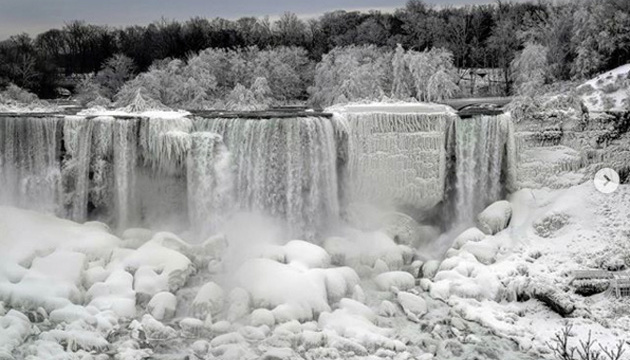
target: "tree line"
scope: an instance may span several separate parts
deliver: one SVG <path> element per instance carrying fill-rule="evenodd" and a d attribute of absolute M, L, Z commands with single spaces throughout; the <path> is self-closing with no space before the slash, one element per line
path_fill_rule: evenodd
<path fill-rule="evenodd" d="M 273 22 L 266 18 L 244 17 L 236 20 L 195 18 L 182 22 L 162 19 L 145 26 L 131 26 L 119 28 L 93 25 L 80 21 L 69 22 L 60 29 L 52 29 L 33 37 L 26 34 L 15 35 L 0 43 L 0 86 L 4 87 L 11 83 L 34 92 L 41 97 L 55 97 L 57 87 L 73 87 L 71 79 L 87 74 L 98 74 L 116 54 L 131 58 L 134 75 L 146 72 L 155 62 L 177 59 L 186 61 L 207 48 L 237 50 L 255 47 L 262 51 L 278 48 L 301 48 L 312 68 L 336 47 L 373 46 L 393 52 L 399 43 L 405 50 L 420 52 L 443 48 L 451 53 L 455 69 L 475 68 L 496 69 L 501 73 L 505 94 L 511 93 L 514 80 L 513 62 L 528 45 L 540 46 L 545 52 L 546 63 L 549 68 L 544 75 L 549 82 L 588 77 L 598 72 L 630 62 L 630 2 L 626 0 L 610 0 L 546 1 L 515 3 L 498 0 L 495 4 L 458 7 L 434 7 L 420 0 L 412 0 L 392 13 L 339 11 L 327 13 L 317 18 L 304 20 L 292 13 L 286 13 Z M 302 77 L 304 90 L 314 84 L 315 71 L 307 72 L 311 77 Z M 306 97 L 306 91 L 295 91 L 296 97 Z"/>

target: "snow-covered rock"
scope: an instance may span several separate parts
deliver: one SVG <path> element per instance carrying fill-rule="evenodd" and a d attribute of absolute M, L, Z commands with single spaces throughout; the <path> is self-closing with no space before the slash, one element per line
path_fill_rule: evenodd
<path fill-rule="evenodd" d="M 250 324 L 257 327 L 260 326 L 267 326 L 272 327 L 275 323 L 275 318 L 273 314 L 269 309 L 257 309 L 252 312 L 250 320 Z"/>
<path fill-rule="evenodd" d="M 402 271 L 392 271 L 377 275 L 374 280 L 380 290 L 387 291 L 394 287 L 400 290 L 407 290 L 413 288 L 415 285 L 415 278 L 410 274 L 406 272 Z"/>
<path fill-rule="evenodd" d="M 253 306 L 263 308 L 273 308 L 276 320 L 280 322 L 279 315 L 284 319 L 288 316 L 298 316 L 291 319 L 310 320 L 314 315 L 330 310 L 329 299 L 333 301 L 352 293 L 353 288 L 359 282 L 359 278 L 351 268 L 309 269 L 289 264 L 283 264 L 267 259 L 252 259 L 245 262 L 239 269 L 236 274 L 237 285 L 246 290 L 251 296 Z"/>
<path fill-rule="evenodd" d="M 204 335 L 204 321 L 194 318 L 184 318 L 179 321 L 179 325 L 183 336 L 188 337 L 192 337 L 196 338 L 200 337 Z"/>
<path fill-rule="evenodd" d="M 169 290 L 168 279 L 155 272 L 154 268 L 149 266 L 142 266 L 137 269 L 134 275 L 134 288 L 140 302 L 145 303 L 155 294 Z"/>
<path fill-rule="evenodd" d="M 246 316 L 250 313 L 250 297 L 246 290 L 239 288 L 235 288 L 230 291 L 228 298 L 228 303 L 229 305 L 227 313 L 227 321 L 233 322 Z"/>
<path fill-rule="evenodd" d="M 225 298 L 224 291 L 219 285 L 213 282 L 208 282 L 200 288 L 191 305 L 193 315 L 199 319 L 205 319 L 208 314 L 210 314 L 214 316 L 222 312 Z"/>
<path fill-rule="evenodd" d="M 160 281 L 166 281 L 169 291 L 175 291 L 184 285 L 189 276 L 193 273 L 195 269 L 190 259 L 175 249 L 186 248 L 187 244 L 183 243 L 179 238 L 173 237 L 167 233 L 159 233 L 154 236 L 152 240 L 143 245 L 136 250 L 131 250 L 123 251 L 119 250 L 115 251 L 107 270 L 129 269 L 127 270 L 135 271 L 143 266 L 152 268 L 156 273 L 159 272 L 159 277 L 164 278 Z"/>
<path fill-rule="evenodd" d="M 385 300 L 380 303 L 378 310 L 378 314 L 381 316 L 386 317 L 392 317 L 396 315 L 398 313 L 396 305 L 391 302 L 387 300 Z"/>
<path fill-rule="evenodd" d="M 466 230 L 456 237 L 453 242 L 452 248 L 456 249 L 460 249 L 464 245 L 469 242 L 477 242 L 482 240 L 486 235 L 482 231 L 475 227 Z"/>
<path fill-rule="evenodd" d="M 347 237 L 334 237 L 326 239 L 324 243 L 324 249 L 330 254 L 332 263 L 336 265 L 344 265 L 349 266 L 355 269 L 359 269 L 362 265 L 373 267 L 376 261 L 380 259 L 385 262 L 389 270 L 399 270 L 403 267 L 405 260 L 403 255 L 405 251 L 394 242 L 389 236 L 382 232 L 362 232 L 354 231 L 349 233 Z"/>
<path fill-rule="evenodd" d="M 177 300 L 176 296 L 169 292 L 161 292 L 154 295 L 149 302 L 147 306 L 147 309 L 152 316 L 157 320 L 167 320 L 173 317 L 175 313 L 177 306 Z"/>
<path fill-rule="evenodd" d="M 125 271 L 118 270 L 111 273 L 105 282 L 97 283 L 92 286 L 86 294 L 90 300 L 89 305 L 93 306 L 100 310 L 113 310 L 118 316 L 125 317 L 134 317 L 136 313 L 136 295 L 133 289 L 133 276 Z"/>
<path fill-rule="evenodd" d="M 314 244 L 299 240 L 290 241 L 282 247 L 285 253 L 285 258 L 287 263 L 296 262 L 303 264 L 308 268 L 325 268 L 329 266 L 331 262 L 330 255 L 322 248 Z"/>
<path fill-rule="evenodd" d="M 423 278 L 429 279 L 433 279 L 433 278 L 437 272 L 440 266 L 440 261 L 436 260 L 429 260 L 424 263 L 421 268 L 421 274 Z"/>
<path fill-rule="evenodd" d="M 421 225 L 408 215 L 401 213 L 388 213 L 381 221 L 385 224 L 382 231 L 395 241 L 398 244 L 402 244 L 414 248 L 425 245 L 438 238 L 440 234 L 440 230 L 433 226 Z"/>
<path fill-rule="evenodd" d="M 428 312 L 426 301 L 421 297 L 408 292 L 400 291 L 397 295 L 397 300 L 400 305 L 405 313 L 408 319 L 414 322 L 419 322 L 419 319 Z"/>
<path fill-rule="evenodd" d="M 502 200 L 503 201 L 498 201 L 490 205 L 477 216 L 477 221 L 480 229 L 487 234 L 493 235 L 506 228 L 510 221 L 512 214 L 512 206 L 508 201 Z"/>
<path fill-rule="evenodd" d="M 461 249 L 463 251 L 469 252 L 471 254 L 481 263 L 487 265 L 494 263 L 496 261 L 496 257 L 499 250 L 499 247 L 496 241 L 491 241 L 494 239 L 487 238 L 483 240 L 476 242 L 469 242 L 463 245 Z"/>
<path fill-rule="evenodd" d="M 0 317 L 0 355 L 4 352 L 7 354 L 11 354 L 15 348 L 21 345 L 30 333 L 31 328 L 31 324 L 27 316 L 18 311 L 12 309 L 4 316 Z"/>

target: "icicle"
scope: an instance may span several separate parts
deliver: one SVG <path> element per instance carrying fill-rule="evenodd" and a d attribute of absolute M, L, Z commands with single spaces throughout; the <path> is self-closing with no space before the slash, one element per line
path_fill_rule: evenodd
<path fill-rule="evenodd" d="M 344 182 L 344 198 L 347 203 L 358 202 L 365 202 L 384 207 L 410 207 L 421 210 L 431 209 L 443 199 L 444 195 L 446 160 L 446 130 L 456 116 L 449 113 L 415 113 L 349 112 L 337 116 L 344 117 L 349 129 L 348 157 L 347 172 Z"/>
<path fill-rule="evenodd" d="M 193 127 L 192 121 L 188 118 L 183 117 L 179 118 L 159 119 L 161 118 L 142 118 L 140 125 L 140 143 L 143 161 L 156 171 L 168 174 L 183 174 L 185 169 L 187 153 L 190 148 L 190 138 L 188 135 L 191 131 Z"/>

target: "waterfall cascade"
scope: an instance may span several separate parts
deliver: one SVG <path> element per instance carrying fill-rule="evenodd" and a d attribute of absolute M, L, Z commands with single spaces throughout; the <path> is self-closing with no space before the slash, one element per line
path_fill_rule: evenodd
<path fill-rule="evenodd" d="M 360 112 L 342 111 L 331 117 L 306 115 L 254 118 L 210 116 L 152 118 L 128 116 L 0 116 L 0 203 L 50 212 L 78 221 L 101 220 L 121 229 L 139 225 L 174 231 L 190 230 L 200 238 L 217 231 L 231 213 L 253 211 L 284 220 L 290 236 L 314 239 L 322 230 L 330 228 L 340 217 L 340 209 L 354 202 L 364 202 L 392 210 L 404 211 L 417 218 L 418 212 L 430 211 L 443 202 L 454 203 L 459 222 L 470 222 L 483 207 L 502 196 L 513 147 L 511 120 L 506 116 L 460 119 L 447 108 L 415 112 L 411 109 L 390 112 L 380 109 Z"/>
<path fill-rule="evenodd" d="M 230 207 L 233 202 L 233 180 L 231 174 L 231 163 L 230 155 L 224 144 L 221 136 L 210 132 L 199 132 L 191 134 L 191 147 L 188 153 L 187 166 L 188 213 L 194 234 L 199 237 L 206 237 L 219 230 L 227 214 L 231 211 Z"/>
<path fill-rule="evenodd" d="M 463 225 L 472 225 L 477 214 L 492 202 L 502 199 L 506 192 L 506 186 L 513 182 L 510 169 L 514 161 L 514 146 L 512 122 L 509 116 L 501 115 L 497 116 L 483 116 L 467 119 L 462 119 L 457 121 L 454 128 L 456 141 L 454 145 L 455 159 L 455 206 L 456 224 Z"/>
<path fill-rule="evenodd" d="M 286 219 L 290 234 L 313 238 L 315 230 L 320 230 L 338 218 L 339 210 L 336 164 L 337 159 L 334 128 L 330 120 L 322 117 L 299 117 L 297 118 L 243 119 L 195 119 L 195 130 L 221 134 L 231 154 L 231 159 L 234 170 L 234 194 L 237 211 L 251 210 Z"/>
<path fill-rule="evenodd" d="M 59 160 L 60 136 L 58 127 L 62 122 L 62 118 L 55 116 L 40 116 L 27 118 L 17 115 L 15 116 L 4 116 L 0 122 L 0 204 L 10 205 L 48 212 L 54 212 L 57 204 L 61 199 L 61 165 Z"/>

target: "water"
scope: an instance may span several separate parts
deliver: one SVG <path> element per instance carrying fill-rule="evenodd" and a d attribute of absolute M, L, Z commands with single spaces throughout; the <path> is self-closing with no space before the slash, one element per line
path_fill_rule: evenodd
<path fill-rule="evenodd" d="M 137 178 L 136 173 L 138 155 L 137 140 L 137 134 L 140 122 L 139 119 L 129 119 L 115 122 L 113 127 L 114 131 L 113 138 L 114 143 L 113 156 L 115 187 L 116 228 L 120 229 L 124 229 L 132 225 L 138 212 L 138 205 L 136 195 Z"/>
<path fill-rule="evenodd" d="M 339 216 L 338 186 L 336 166 L 337 157 L 334 128 L 329 119 L 317 117 L 299 117 L 301 118 L 253 119 L 196 119 L 195 124 L 197 130 L 221 134 L 230 153 L 234 171 L 234 198 L 236 211 L 255 211 L 286 220 L 288 233 L 294 236 L 300 236 L 306 239 L 313 239 L 318 232 L 333 223 Z"/>
<path fill-rule="evenodd" d="M 455 206 L 456 224 L 464 226 L 473 225 L 476 215 L 488 205 L 504 197 L 510 176 L 509 172 L 513 148 L 511 121 L 508 116 L 503 115 L 499 116 L 482 116 L 469 119 L 458 120 L 455 125 L 455 156 L 456 160 L 455 171 Z"/>
<path fill-rule="evenodd" d="M 199 238 L 205 238 L 219 231 L 229 215 L 233 201 L 233 180 L 231 170 L 231 158 L 221 136 L 210 132 L 200 132 L 191 134 L 191 147 L 188 154 L 187 167 L 188 212 L 193 233 Z"/>
<path fill-rule="evenodd" d="M 29 119 L 17 117 L 4 117 L 0 123 L 0 179 L 2 186 L 0 186 L 0 195 L 1 203 L 51 213 L 55 213 L 61 197 L 61 166 L 58 155 L 60 140 L 57 131 L 61 121 L 61 117 L 34 117 Z"/>
<path fill-rule="evenodd" d="M 219 231 L 231 216 L 244 212 L 257 213 L 283 221 L 287 237 L 317 240 L 335 227 L 343 210 L 355 203 L 366 203 L 390 211 L 402 211 L 422 222 L 423 216 L 448 203 L 455 210 L 454 217 L 445 217 L 444 221 L 460 224 L 472 224 L 477 213 L 490 203 L 503 197 L 511 184 L 514 143 L 510 119 L 506 116 L 462 119 L 451 113 L 401 113 L 364 112 L 336 114 L 333 118 L 309 117 L 253 119 L 243 118 L 158 118 L 61 116 L 57 117 L 0 117 L 0 176 L 4 185 L 0 191 L 0 203 L 53 213 L 76 221 L 101 220 L 118 230 L 139 226 L 179 232 L 188 231 L 193 238 L 202 239 Z"/>

